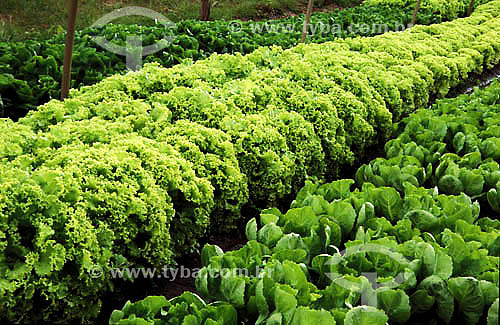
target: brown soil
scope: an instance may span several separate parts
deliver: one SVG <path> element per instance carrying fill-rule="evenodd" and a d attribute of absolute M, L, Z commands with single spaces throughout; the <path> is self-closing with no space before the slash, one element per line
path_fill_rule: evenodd
<path fill-rule="evenodd" d="M 13 16 L 11 15 L 1 14 L 0 12 L 0 21 L 3 22 L 8 23 L 12 23 L 13 19 Z"/>
<path fill-rule="evenodd" d="M 288 10 L 284 11 L 285 12 L 276 9 L 274 10 L 268 10 L 265 15 L 254 18 L 236 17 L 235 19 L 238 19 L 242 21 L 246 21 L 251 20 L 255 21 L 268 20 L 279 19 L 301 15 L 306 13 L 307 9 L 307 4 L 299 4 L 296 9 L 297 10 L 292 11 Z M 338 9 L 340 10 L 344 8 L 333 3 L 328 3 L 321 7 L 314 7 L 312 12 L 330 12 Z"/>

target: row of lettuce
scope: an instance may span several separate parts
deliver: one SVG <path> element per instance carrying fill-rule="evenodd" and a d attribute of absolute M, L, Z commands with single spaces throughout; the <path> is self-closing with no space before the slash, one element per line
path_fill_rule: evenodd
<path fill-rule="evenodd" d="M 499 101 L 499 95 L 496 84 L 492 90 L 471 98 L 461 97 L 457 100 L 440 100 L 433 110 L 420 110 L 408 119 L 404 119 L 399 125 L 403 130 L 398 138 L 388 142 L 385 147 L 386 157 L 374 160 L 358 170 L 355 177 L 358 184 L 367 182 L 380 186 L 389 186 L 402 191 L 404 182 L 409 182 L 418 187 L 423 186 L 427 188 L 436 187 L 440 193 L 455 195 L 463 193 L 480 202 L 482 207 L 494 213 L 500 213 L 500 168 L 498 163 L 500 159 L 500 112 L 497 105 L 490 105 Z"/>
<path fill-rule="evenodd" d="M 214 53 L 250 53 L 261 46 L 278 46 L 289 48 L 297 45 L 301 37 L 303 15 L 283 19 L 264 22 L 230 22 L 222 21 L 202 22 L 191 20 L 179 22 L 173 26 L 169 24 L 151 27 L 134 25 L 106 25 L 102 28 L 86 29 L 76 33 L 72 70 L 72 88 L 93 84 L 110 75 L 127 71 L 125 58 L 99 47 L 92 37 L 101 36 L 119 46 L 126 46 L 126 39 L 128 35 L 142 36 L 143 47 L 157 43 L 168 35 L 174 40 L 163 50 L 145 57 L 144 62 L 157 62 L 166 68 L 187 60 L 196 60 L 205 58 Z M 45 41 L 36 40 L 19 43 L 0 43 L 0 117 L 18 118 L 24 116 L 27 111 L 52 99 L 60 97 L 60 87 L 65 39 L 62 34 Z M 402 2 L 380 1 L 367 1 L 359 7 L 326 13 L 317 13 L 312 16 L 310 41 L 320 43 L 333 40 L 340 37 L 371 36 L 388 31 L 402 30 L 410 24 L 414 2 L 410 1 Z M 424 0 L 416 23 L 426 25 L 456 18 L 465 14 L 468 0 L 447 1 L 445 5 L 435 1 Z M 490 1 L 489 0 L 476 1 L 476 5 Z"/>
<path fill-rule="evenodd" d="M 65 102 L 53 100 L 17 122 L 0 119 L 0 317 L 12 322 L 27 323 L 42 320 L 55 323 L 86 322 L 98 316 L 104 294 L 113 290 L 116 283 L 108 276 L 111 269 L 124 264 L 162 267 L 173 262 L 174 258 L 192 250 L 200 238 L 211 232 L 228 232 L 245 222 L 241 212 L 278 205 L 289 200 L 308 180 L 334 180 L 343 170 L 361 162 L 369 150 L 388 139 L 393 123 L 416 108 L 426 107 L 430 96 L 443 95 L 473 72 L 495 65 L 500 60 L 500 0 L 480 6 L 471 17 L 433 26 L 417 26 L 405 33 L 390 33 L 371 38 L 348 39 L 322 44 L 301 45 L 292 49 L 261 48 L 249 55 L 215 55 L 206 60 L 167 69 L 150 64 L 139 72 L 109 77 L 98 84 L 73 91 Z M 96 268 L 105 276 L 94 277 Z"/>
<path fill-rule="evenodd" d="M 324 184 L 307 182 L 285 214 L 274 208 L 262 211 L 259 221 L 251 219 L 246 226 L 247 244 L 239 250 L 226 252 L 214 245 L 206 245 L 202 251 L 203 267 L 196 277 L 196 288 L 202 298 L 189 292 L 168 301 L 163 296 L 152 296 L 134 303 L 127 302 L 123 309 L 112 313 L 109 325 L 128 324 L 329 324 L 361 325 L 410 324 L 498 324 L 500 252 L 500 225 L 497 193 L 493 188 L 493 202 L 481 200 L 488 188 L 500 187 L 500 155 L 492 155 L 500 146 L 484 150 L 480 140 L 500 141 L 500 134 L 492 135 L 498 125 L 500 113 L 500 83 L 496 82 L 488 88 L 456 99 L 439 101 L 433 108 L 420 110 L 402 121 L 400 135 L 386 145 L 386 158 L 377 159 L 359 169 L 355 180 L 346 179 Z M 467 146 L 457 139 L 460 129 L 465 132 Z M 459 177 L 451 188 L 443 177 Z M 487 206 L 492 203 L 494 212 Z"/>

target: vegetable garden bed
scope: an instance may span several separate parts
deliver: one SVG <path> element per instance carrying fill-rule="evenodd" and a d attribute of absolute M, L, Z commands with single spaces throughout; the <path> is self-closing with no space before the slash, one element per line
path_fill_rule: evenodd
<path fill-rule="evenodd" d="M 204 267 L 196 281 L 198 292 L 209 302 L 220 300 L 217 304 L 207 305 L 199 298 L 187 293 L 168 302 L 163 296 L 151 297 L 134 304 L 127 303 L 122 311 L 114 311 L 109 324 L 120 324 L 127 319 L 137 324 L 169 324 L 175 320 L 201 324 L 210 319 L 221 324 L 256 324 L 274 322 L 281 324 L 311 324 L 311 319 L 324 324 L 392 324 L 498 324 L 498 310 L 500 251 L 500 188 L 499 145 L 493 145 L 500 137 L 496 130 L 500 113 L 500 84 L 496 82 L 485 90 L 478 90 L 473 94 L 439 101 L 430 109 L 419 110 L 401 122 L 399 136 L 386 144 L 387 158 L 379 158 L 360 168 L 356 174 L 356 181 L 347 179 L 325 184 L 308 183 L 299 193 L 286 214 L 274 209 L 262 211 L 259 223 L 253 218 L 246 227 L 248 243 L 241 249 L 224 253 L 218 246 L 206 245 L 203 250 Z M 392 281 L 400 274 L 404 274 L 404 281 L 398 289 L 382 288 L 374 289 L 363 274 L 376 271 L 379 280 Z M 355 248 L 361 245 L 374 245 L 389 249 L 401 259 L 377 251 L 356 255 Z M 371 307 L 354 307 L 368 291 L 378 298 L 378 309 Z M 347 290 L 342 281 L 360 284 L 361 291 Z M 236 270 L 255 270 L 260 268 L 261 272 L 239 277 Z M 232 269 L 226 276 L 213 276 Z M 338 274 L 333 280 L 328 274 Z M 346 249 L 341 256 L 337 251 Z"/>
<path fill-rule="evenodd" d="M 487 277 L 498 289 L 498 268 L 500 249 L 500 223 L 497 218 L 500 211 L 497 195 L 500 178 L 498 158 L 494 158 L 490 142 L 499 136 L 491 137 L 492 128 L 496 125 L 492 118 L 500 116 L 500 84 L 495 82 L 485 90 L 476 90 L 472 95 L 462 95 L 455 99 L 440 100 L 430 109 L 419 110 L 403 120 L 398 127 L 400 135 L 386 145 L 387 158 L 374 160 L 358 169 L 356 176 L 356 187 L 364 195 L 367 205 L 357 202 L 354 196 L 349 199 L 356 212 L 351 221 L 339 219 L 339 214 L 329 214 L 329 207 L 334 204 L 329 193 L 346 191 L 353 182 L 346 180 L 324 185 L 310 183 L 300 191 L 287 215 L 299 207 L 310 206 L 314 209 L 302 214 L 295 222 L 307 222 L 308 218 L 329 218 L 341 227 L 355 221 L 353 228 L 347 236 L 337 234 L 330 237 L 343 238 L 342 243 L 333 243 L 339 250 L 354 244 L 368 227 L 371 238 L 367 241 L 375 243 L 382 238 L 396 238 L 400 244 L 410 239 L 422 238 L 429 243 L 429 234 L 436 236 L 444 232 L 450 237 L 450 230 L 455 232 L 453 239 L 460 241 L 462 237 L 472 240 L 479 240 L 490 256 L 495 257 L 489 271 L 473 269 L 477 263 L 479 259 L 463 261 L 464 256 L 453 256 L 455 247 L 447 241 L 443 247 L 454 262 L 452 268 L 454 275 Z M 412 321 L 405 320 L 405 324 L 415 324 L 423 311 L 415 300 L 420 293 L 414 288 L 406 288 L 406 294 L 411 296 Z M 154 290 L 170 299 L 180 294 L 172 294 L 171 281 L 165 281 Z M 295 255 L 305 249 L 309 254 L 313 247 L 307 238 L 301 238 L 301 245 L 294 243 Z M 182 267 L 199 270 L 203 266 L 195 253 Z M 193 279 L 176 281 L 188 287 L 181 290 L 199 293 L 196 289 L 204 291 L 203 286 L 196 287 Z M 476 311 L 475 319 L 481 319 L 480 323 L 494 324 L 493 315 L 487 320 L 488 303 L 484 312 Z M 228 256 L 240 256 L 240 251 L 233 244 L 221 246 Z M 269 218 L 268 213 L 277 215 L 271 219 L 279 225 L 277 216 L 284 217 L 277 209 L 262 211 L 261 220 Z M 439 312 L 418 323 L 430 323 L 433 319 L 439 323 L 448 321 Z M 412 202 L 425 202 L 433 196 L 436 203 L 430 206 L 407 206 Z M 445 151 L 434 154 L 439 159 L 428 162 L 427 168 L 423 168 L 430 156 L 436 146 Z M 281 254 L 272 255 L 283 262 L 291 256 L 281 257 L 285 252 L 277 247 L 273 250 Z M 216 287 L 213 292 L 204 294 L 209 302 L 219 297 Z M 255 226 L 253 220 L 247 227 L 247 239 L 257 239 L 250 229 Z M 470 132 L 464 135 L 468 146 L 460 147 L 462 133 L 457 127 Z M 374 209 L 370 218 L 363 215 L 362 209 L 366 209 L 371 203 Z M 459 188 L 450 187 L 443 179 L 457 177 L 453 183 Z M 311 273 L 307 278 L 316 279 L 319 270 L 309 267 Z M 284 233 L 305 232 L 284 226 Z M 482 281 L 480 295 L 486 295 L 484 288 L 491 285 Z M 423 145 L 418 145 L 408 140 L 418 138 Z M 404 318 L 410 315 L 409 306 L 405 306 Z M 238 312 L 240 322 L 245 316 L 247 311 Z M 480 118 L 491 122 L 480 126 Z M 250 265 L 239 265 L 241 269 L 252 269 Z M 261 243 L 266 244 L 264 234 L 262 229 Z M 430 190 L 417 191 L 419 185 Z M 149 322 L 156 317 L 151 316 L 144 316 Z M 466 195 L 480 204 L 472 204 Z M 372 184 L 378 185 L 382 190 L 375 190 Z M 470 146 L 477 136 L 476 147 Z M 156 318 L 166 321 L 170 316 Z M 210 250 L 213 245 L 207 245 L 205 250 Z M 465 324 L 475 324 L 479 322 L 469 321 Z M 397 220 L 396 227 L 389 226 Z M 442 133 L 436 133 L 435 129 L 441 129 Z M 251 279 L 245 279 L 246 283 L 252 283 Z M 454 317 L 462 317 L 457 311 Z M 298 263 L 306 261 L 291 259 Z M 402 322 L 391 318 L 391 322 Z M 141 318 L 141 311 L 135 314 Z M 223 324 L 232 324 L 229 320 Z M 481 226 L 476 229 L 473 224 Z M 467 270 L 462 269 L 471 264 Z M 427 197 L 425 193 L 433 194 Z M 425 313 L 431 312 L 431 307 Z"/>
<path fill-rule="evenodd" d="M 0 238 L 5 238 L 0 247 L 0 315 L 10 322 L 89 322 L 98 315 L 104 297 L 117 285 L 108 275 L 115 266 L 124 265 L 160 267 L 199 247 L 199 239 L 209 234 L 234 231 L 254 210 L 282 205 L 301 189 L 291 211 L 283 215 L 278 210 L 266 210 L 259 226 L 254 219 L 247 226 L 248 246 L 224 256 L 212 245 L 203 251 L 202 260 L 216 268 L 228 261 L 259 264 L 274 255 L 264 267 L 287 270 L 286 276 L 268 281 L 229 279 L 223 285 L 206 277 L 198 278 L 198 291 L 205 296 L 227 302 L 205 309 L 210 317 L 233 317 L 236 306 L 241 320 L 281 320 L 298 322 L 305 317 L 317 317 L 326 321 L 356 318 L 361 314 L 356 295 L 329 285 L 325 278 L 307 280 L 299 263 L 308 264 L 316 274 L 324 273 L 316 257 L 323 253 L 333 255 L 329 244 L 342 248 L 349 238 L 368 242 L 383 235 L 376 243 L 389 246 L 415 261 L 425 256 L 424 262 L 403 266 L 415 272 L 415 283 L 425 304 L 420 310 L 436 310 L 437 319 L 452 321 L 469 304 L 459 287 L 469 288 L 478 307 L 464 315 L 473 323 L 480 308 L 491 306 L 495 272 L 497 222 L 484 218 L 478 226 L 470 225 L 478 219 L 479 207 L 464 194 L 441 196 L 417 186 L 435 184 L 444 191 L 464 191 L 495 210 L 498 190 L 495 186 L 496 136 L 476 125 L 478 136 L 472 127 L 464 129 L 438 127 L 432 150 L 425 147 L 426 143 L 393 140 L 389 159 L 360 168 L 358 190 L 350 190 L 350 181 L 338 181 L 325 186 L 313 185 L 337 179 L 344 169 L 365 161 L 366 153 L 391 138 L 393 124 L 418 108 L 425 108 L 432 96 L 442 97 L 472 74 L 497 65 L 500 59 L 500 0 L 478 7 L 471 17 L 431 26 L 417 26 L 406 32 L 298 46 L 290 49 L 261 48 L 248 55 L 216 55 L 193 64 L 178 65 L 168 69 L 149 64 L 141 72 L 110 76 L 97 84 L 76 90 L 63 102 L 55 100 L 39 107 L 17 122 L 0 119 Z M 388 304 L 373 312 L 374 323 L 388 318 L 398 321 L 412 317 L 405 290 L 395 290 L 382 299 Z M 162 298 L 149 298 L 155 308 L 141 318 L 171 317 L 158 315 L 158 305 L 169 312 L 182 309 L 183 300 L 204 309 L 203 302 L 188 294 L 174 301 L 181 308 L 169 308 Z M 460 241 L 460 234 L 470 253 L 451 252 L 448 243 Z M 484 93 L 486 103 L 496 105 L 498 86 Z M 468 270 L 466 259 L 485 259 L 479 270 Z M 129 306 L 121 313 L 114 313 L 112 321 L 133 317 Z M 393 155 L 403 152 L 409 166 L 406 170 Z M 491 162 L 478 165 L 476 149 Z M 337 304 L 335 297 L 352 305 L 352 312 Z M 450 300 L 458 299 L 457 313 L 450 312 Z M 482 176 L 485 183 L 481 189 L 471 183 Z M 105 276 L 98 278 L 90 276 L 97 266 Z M 474 106 L 473 118 L 488 108 Z M 443 154 L 453 149 L 465 158 Z M 351 281 L 366 284 L 356 273 Z M 387 275 L 399 268 L 391 263 Z M 367 256 L 366 267 L 375 262 Z M 434 149 L 444 155 L 427 154 Z M 342 272 L 353 268 L 347 263 Z M 442 293 L 446 285 L 451 293 Z M 444 118 L 436 117 L 438 126 Z"/>

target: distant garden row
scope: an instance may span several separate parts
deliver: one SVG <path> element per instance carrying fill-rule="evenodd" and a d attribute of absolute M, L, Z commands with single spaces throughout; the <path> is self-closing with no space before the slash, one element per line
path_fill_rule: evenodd
<path fill-rule="evenodd" d="M 175 36 L 174 41 L 163 50 L 144 58 L 144 62 L 157 62 L 166 68 L 188 60 L 197 60 L 205 58 L 214 53 L 250 53 L 261 46 L 279 46 L 283 48 L 289 48 L 297 45 L 300 40 L 303 21 L 303 15 L 284 19 L 261 22 L 256 27 L 255 22 L 238 22 L 236 30 L 231 22 L 221 21 L 202 22 L 191 20 L 179 22 L 172 28 L 166 28 L 160 24 L 155 27 L 143 27 L 135 25 L 108 25 L 100 29 L 87 29 L 76 33 L 71 88 L 78 88 L 83 85 L 91 85 L 110 75 L 127 72 L 125 58 L 110 52 L 98 46 L 91 37 L 99 35 L 121 46 L 126 45 L 126 35 L 142 35 L 144 46 L 153 44 L 163 39 L 166 35 Z M 8 117 L 16 119 L 25 115 L 30 110 L 52 99 L 60 97 L 60 86 L 64 48 L 64 35 L 62 34 L 46 41 L 28 41 L 20 43 L 0 43 L 0 117 Z M 395 31 L 409 25 L 416 1 L 390 0 L 368 0 L 358 7 L 327 13 L 314 13 L 310 24 L 337 27 L 328 29 L 328 33 L 312 32 L 309 38 L 310 42 L 320 43 L 340 38 L 360 36 L 371 36 L 388 31 Z M 437 1 L 433 0 L 424 0 L 416 23 L 427 25 L 453 19 L 464 15 L 470 0 Z M 369 29 L 347 28 L 350 26 L 369 26 Z M 476 6 L 490 0 L 477 0 Z"/>

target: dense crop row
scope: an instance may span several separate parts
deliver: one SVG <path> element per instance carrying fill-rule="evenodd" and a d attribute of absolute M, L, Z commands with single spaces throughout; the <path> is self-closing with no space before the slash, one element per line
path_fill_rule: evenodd
<path fill-rule="evenodd" d="M 6 119 L 0 122 L 0 239 L 0 272 L 5 280 L 1 282 L 0 315 L 9 320 L 24 323 L 43 318 L 52 322 L 93 319 L 99 311 L 102 293 L 114 288 L 110 277 L 92 278 L 88 272 L 99 266 L 106 276 L 112 267 L 124 264 L 162 266 L 172 261 L 171 257 L 189 251 L 206 231 L 228 231 L 242 222 L 241 211 L 249 207 L 266 207 L 274 205 L 300 189 L 307 179 L 334 179 L 342 168 L 362 159 L 367 149 L 388 138 L 394 121 L 415 108 L 426 107 L 430 95 L 443 95 L 471 73 L 496 64 L 500 58 L 500 0 L 479 7 L 472 17 L 432 26 L 418 26 L 406 33 L 391 33 L 369 39 L 351 39 L 322 44 L 302 45 L 292 49 L 261 48 L 249 55 L 216 55 L 207 60 L 166 69 L 150 64 L 139 72 L 110 77 L 96 85 L 73 91 L 67 101 L 50 101 L 16 123 Z"/>
<path fill-rule="evenodd" d="M 437 0 L 423 0 L 421 3 L 421 8 L 425 10 L 429 10 L 435 14 L 439 15 L 446 19 L 452 19 L 465 12 L 470 4 L 470 1 L 454 0 L 443 1 Z M 382 5 L 397 6 L 406 7 L 415 7 L 418 0 L 366 0 L 363 4 L 371 6 Z M 476 5 L 482 4 L 488 1 L 482 1 Z"/>
<path fill-rule="evenodd" d="M 124 58 L 100 48 L 91 37 L 99 35 L 116 44 L 126 46 L 126 35 L 142 35 L 144 47 L 153 44 L 164 38 L 166 34 L 177 37 L 172 43 L 162 51 L 144 58 L 145 62 L 157 62 L 166 67 L 170 67 L 187 59 L 197 60 L 207 57 L 213 53 L 250 53 L 259 47 L 274 45 L 289 48 L 298 44 L 301 36 L 303 16 L 298 16 L 266 22 L 238 22 L 235 31 L 233 25 L 225 21 L 201 22 L 189 20 L 180 22 L 173 28 L 132 26 L 124 25 L 108 25 L 101 29 L 88 29 L 78 32 L 75 39 L 75 51 L 73 61 L 72 88 L 93 84 L 112 74 L 127 72 Z M 25 115 L 28 110 L 47 102 L 50 98 L 59 98 L 64 44 L 64 35 L 60 35 L 46 41 L 29 41 L 21 43 L 0 43 L 0 116 L 17 118 Z M 414 4 L 406 3 L 387 5 L 384 0 L 372 5 L 367 5 L 329 13 L 317 13 L 312 16 L 311 24 L 316 28 L 310 37 L 311 42 L 321 43 L 341 37 L 372 36 L 386 31 L 385 24 L 389 31 L 400 30 L 409 25 Z M 417 23 L 426 25 L 456 18 L 464 14 L 466 0 L 456 0 L 446 6 L 424 2 L 424 7 L 419 14 Z M 329 26 L 321 32 L 318 25 Z M 367 30 L 358 27 L 362 25 L 368 25 Z M 475 3 L 483 3 L 489 0 L 482 0 Z"/>
<path fill-rule="evenodd" d="M 499 95 L 496 88 L 484 93 L 479 96 L 463 97 L 457 100 L 441 100 L 433 110 L 420 110 L 399 124 L 401 134 L 395 139 L 388 142 L 385 147 L 387 159 L 377 159 L 359 169 L 356 175 L 357 184 L 369 182 L 377 186 L 390 186 L 401 190 L 403 182 L 407 181 L 416 186 L 437 187 L 441 193 L 456 195 L 463 192 L 482 203 L 483 211 L 500 213 L 500 170 L 498 162 L 500 158 Z"/>
<path fill-rule="evenodd" d="M 421 110 L 404 120 L 405 132 L 387 144 L 389 168 L 377 160 L 358 170 L 357 179 L 370 174 L 377 186 L 362 178 L 355 190 L 351 189 L 355 181 L 347 179 L 322 185 L 309 182 L 298 194 L 285 214 L 276 209 L 263 210 L 259 222 L 254 218 L 246 226 L 248 243 L 241 249 L 224 253 L 218 246 L 206 245 L 201 253 L 204 267 L 198 274 L 196 285 L 201 296 L 212 303 L 208 305 L 200 298 L 190 292 L 168 301 L 163 297 L 151 297 L 133 304 L 128 302 L 123 310 L 113 312 L 109 324 L 171 324 L 185 322 L 191 324 L 306 324 L 385 325 L 388 320 L 390 324 L 498 324 L 500 248 L 500 220 L 491 218 L 485 202 L 479 204 L 468 196 L 478 194 L 484 181 L 470 180 L 474 193 L 466 186 L 454 190 L 456 195 L 441 194 L 441 187 L 419 187 L 418 179 L 427 177 L 421 165 L 407 164 L 399 170 L 397 163 L 419 161 L 432 156 L 429 167 L 440 169 L 447 156 L 442 154 L 446 149 L 458 151 L 456 138 L 457 128 L 468 130 L 463 160 L 474 167 L 482 160 L 489 167 L 485 178 L 500 186 L 500 156 L 489 157 L 475 146 L 474 140 L 482 138 L 490 123 L 497 123 L 500 104 L 500 83 L 496 82 L 490 88 L 457 99 L 440 101 L 430 110 Z M 418 139 L 423 146 L 408 143 L 399 151 L 394 146 L 411 138 Z M 383 177 L 368 172 L 368 166 L 377 165 Z M 432 155 L 427 155 L 426 146 L 441 147 Z M 376 273 L 377 286 L 369 276 L 370 272 Z M 467 149 L 478 151 L 466 154 Z"/>

